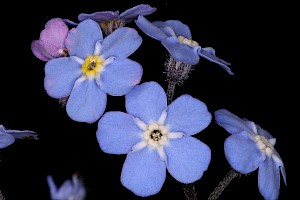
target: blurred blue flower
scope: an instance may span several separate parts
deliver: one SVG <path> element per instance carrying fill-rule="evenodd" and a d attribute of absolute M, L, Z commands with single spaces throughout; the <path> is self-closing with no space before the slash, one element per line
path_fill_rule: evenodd
<path fill-rule="evenodd" d="M 0 125 L 0 149 L 3 148 L 4 148 L 12 144 L 15 140 L 16 139 L 36 139 L 37 141 L 38 137 L 37 134 L 35 132 L 27 130 L 8 130 L 2 125 Z"/>
<path fill-rule="evenodd" d="M 246 174 L 258 169 L 258 185 L 261 195 L 267 200 L 274 200 L 278 199 L 280 188 L 280 171 L 286 185 L 286 177 L 284 165 L 282 159 L 274 148 L 276 140 L 270 133 L 263 129 L 258 125 L 246 119 L 242 119 L 225 109 L 221 109 L 215 112 L 215 117 L 216 123 L 232 134 L 225 140 L 224 147 L 225 155 L 229 163 L 233 169 L 241 173 Z"/>
<path fill-rule="evenodd" d="M 186 64 L 194 65 L 199 63 L 200 56 L 206 59 L 219 65 L 224 69 L 230 74 L 233 75 L 233 73 L 227 65 L 231 64 L 217 57 L 216 57 L 214 49 L 210 47 L 202 48 L 196 41 L 192 40 L 191 32 L 188 26 L 177 20 L 168 20 L 164 22 L 160 21 L 150 22 L 145 17 L 140 15 L 135 21 L 136 25 L 146 34 L 154 39 L 159 40 L 166 49 L 175 60 L 182 62 Z"/>
<path fill-rule="evenodd" d="M 114 96 L 122 96 L 129 92 L 134 86 L 140 82 L 143 71 L 142 67 L 139 63 L 127 58 L 130 55 L 140 46 L 142 39 L 135 29 L 123 27 L 118 29 L 108 36 L 103 39 L 103 35 L 99 26 L 95 21 L 88 19 L 82 22 L 75 28 L 71 29 L 66 40 L 66 44 L 70 57 L 65 57 L 53 59 L 47 62 L 45 68 L 45 75 L 44 86 L 49 96 L 60 99 L 69 96 L 66 105 L 66 111 L 70 118 L 76 121 L 83 122 L 92 123 L 99 119 L 106 107 L 107 98 L 107 94 Z"/>
<path fill-rule="evenodd" d="M 96 135 L 100 147 L 104 152 L 112 154 L 127 154 L 123 167 L 121 175 L 121 183 L 135 194 L 139 196 L 149 196 L 158 193 L 162 187 L 166 177 L 166 169 L 178 181 L 184 183 L 191 183 L 199 180 L 207 169 L 211 159 L 211 151 L 209 147 L 199 140 L 192 136 L 206 128 L 211 123 L 211 115 L 204 103 L 186 94 L 181 96 L 168 105 L 166 95 L 162 87 L 157 82 L 147 82 L 136 86 L 125 96 L 126 109 L 127 113 L 114 111 L 105 113 L 99 121 Z"/>
<path fill-rule="evenodd" d="M 72 177 L 72 180 L 66 180 L 58 189 L 54 182 L 52 176 L 47 176 L 47 180 L 50 191 L 50 194 L 51 200 L 84 200 L 86 196 L 86 190 L 83 183 L 82 182 L 75 173 Z"/>

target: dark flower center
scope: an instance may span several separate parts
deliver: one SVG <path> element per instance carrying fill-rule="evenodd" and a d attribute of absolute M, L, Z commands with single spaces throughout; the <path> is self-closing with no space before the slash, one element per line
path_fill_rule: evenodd
<path fill-rule="evenodd" d="M 92 61 L 88 64 L 87 69 L 89 70 L 93 70 L 96 66 L 96 62 L 94 61 Z"/>
<path fill-rule="evenodd" d="M 162 134 L 160 130 L 153 130 L 151 134 L 150 133 L 150 138 L 154 140 L 154 141 L 158 141 L 162 138 Z"/>

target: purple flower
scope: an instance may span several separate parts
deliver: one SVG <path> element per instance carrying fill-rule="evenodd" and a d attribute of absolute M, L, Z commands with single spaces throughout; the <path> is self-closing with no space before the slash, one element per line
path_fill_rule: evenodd
<path fill-rule="evenodd" d="M 73 175 L 72 178 L 72 182 L 71 180 L 67 180 L 59 187 L 61 188 L 57 188 L 53 180 L 52 176 L 47 176 L 47 180 L 50 191 L 50 195 L 52 200 L 84 200 L 86 196 L 86 190 L 82 182 L 78 177 L 77 175 Z"/>
<path fill-rule="evenodd" d="M 135 20 L 136 25 L 146 34 L 154 39 L 159 40 L 162 44 L 167 50 L 174 59 L 181 62 L 192 65 L 198 64 L 200 56 L 206 59 L 219 65 L 224 69 L 230 74 L 233 75 L 233 73 L 227 65 L 231 64 L 217 57 L 216 57 L 214 49 L 210 47 L 202 48 L 196 41 L 192 40 L 191 32 L 188 26 L 177 20 L 169 20 L 164 22 L 160 21 L 150 22 L 143 16 L 139 16 L 137 20 Z"/>
<path fill-rule="evenodd" d="M 140 82 L 143 70 L 140 64 L 126 57 L 130 55 L 140 46 L 142 39 L 134 29 L 123 27 L 115 31 L 104 39 L 99 25 L 91 19 L 80 22 L 76 28 L 71 29 L 66 40 L 66 45 L 69 50 L 70 57 L 65 57 L 53 59 L 47 62 L 45 68 L 45 75 L 44 86 L 49 96 L 60 99 L 68 96 L 66 107 L 67 114 L 75 121 L 92 123 L 99 119 L 106 107 L 107 98 L 107 94 L 114 96 L 122 96 L 129 92 L 134 86 Z"/>
<path fill-rule="evenodd" d="M 274 200 L 278 199 L 280 188 L 280 171 L 286 185 L 286 176 L 283 162 L 274 147 L 276 140 L 271 134 L 253 122 L 246 119 L 240 119 L 239 117 L 224 109 L 221 109 L 215 112 L 215 116 L 216 122 L 230 133 L 233 134 L 225 140 L 224 147 L 225 155 L 229 163 L 233 169 L 241 173 L 246 174 L 254 171 L 258 168 L 258 185 L 261 195 L 267 200 Z"/>
<path fill-rule="evenodd" d="M 12 144 L 15 140 L 16 139 L 35 139 L 37 140 L 38 138 L 36 133 L 32 131 L 26 130 L 8 130 L 2 125 L 0 125 L 0 149 L 3 148 L 4 148 Z"/>
<path fill-rule="evenodd" d="M 199 180 L 207 169 L 211 159 L 211 151 L 209 147 L 199 140 L 192 136 L 206 128 L 211 123 L 211 115 L 204 103 L 186 94 L 179 97 L 169 105 L 167 105 L 167 97 L 162 87 L 157 82 L 147 82 L 136 86 L 125 96 L 125 100 L 127 113 L 114 111 L 105 113 L 99 121 L 96 135 L 100 147 L 104 152 L 112 154 L 127 154 L 123 167 L 121 175 L 121 183 L 135 194 L 139 196 L 149 196 L 158 193 L 162 187 L 166 177 L 166 170 L 178 181 L 184 183 L 191 183 Z"/>
<path fill-rule="evenodd" d="M 78 20 L 81 21 L 88 19 L 92 19 L 99 23 L 105 22 L 108 21 L 120 20 L 125 22 L 126 23 L 130 22 L 132 20 L 140 15 L 147 15 L 151 14 L 157 10 L 157 9 L 146 4 L 140 4 L 125 11 L 120 14 L 119 15 L 119 11 L 107 11 L 97 12 L 90 14 L 81 13 L 78 17 Z"/>
<path fill-rule="evenodd" d="M 65 40 L 68 34 L 69 29 L 64 20 L 59 18 L 53 18 L 46 23 L 45 28 L 45 29 L 41 31 L 39 40 L 36 40 L 32 41 L 31 45 L 31 49 L 34 55 L 41 60 L 46 61 L 50 60 L 51 59 L 59 57 L 66 56 L 67 52 L 67 50 L 65 44 Z"/>

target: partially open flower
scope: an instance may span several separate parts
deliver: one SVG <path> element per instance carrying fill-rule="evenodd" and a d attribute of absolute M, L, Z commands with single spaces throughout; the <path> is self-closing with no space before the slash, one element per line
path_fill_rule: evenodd
<path fill-rule="evenodd" d="M 31 45 L 31 49 L 34 55 L 41 60 L 46 61 L 47 61 L 51 59 L 68 55 L 68 51 L 66 48 L 65 44 L 65 40 L 68 34 L 69 29 L 64 20 L 60 18 L 53 18 L 46 23 L 45 28 L 45 29 L 41 31 L 40 35 L 39 40 L 36 40 L 32 41 Z"/>
<path fill-rule="evenodd" d="M 280 188 L 280 170 L 285 184 L 286 184 L 286 177 L 284 165 L 282 160 L 274 147 L 276 140 L 270 133 L 263 129 L 258 125 L 246 119 L 241 119 L 225 109 L 221 109 L 215 112 L 215 116 L 216 122 L 230 133 L 232 134 L 225 140 L 224 147 L 225 155 L 229 163 L 233 169 L 241 173 L 246 174 L 258 169 L 258 185 L 261 195 L 267 200 L 274 200 L 278 199 Z"/>

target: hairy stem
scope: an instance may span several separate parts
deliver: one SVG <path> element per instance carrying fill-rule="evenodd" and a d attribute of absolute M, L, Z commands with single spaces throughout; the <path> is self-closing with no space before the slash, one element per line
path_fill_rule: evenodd
<path fill-rule="evenodd" d="M 223 179 L 214 190 L 210 195 L 208 199 L 209 200 L 215 200 L 220 196 L 223 191 L 229 184 L 234 178 L 240 176 L 240 174 L 234 170 L 232 168 L 230 171 Z"/>
<path fill-rule="evenodd" d="M 186 64 L 179 61 L 176 61 L 170 54 L 165 63 L 165 68 L 167 76 L 168 86 L 166 94 L 167 94 L 167 101 L 169 105 L 173 100 L 176 84 L 181 84 L 187 79 L 189 74 L 192 69 L 192 65 Z M 195 189 L 194 184 L 190 183 L 192 184 L 185 184 L 183 185 L 183 189 L 185 196 L 187 200 L 197 200 L 197 195 Z"/>

